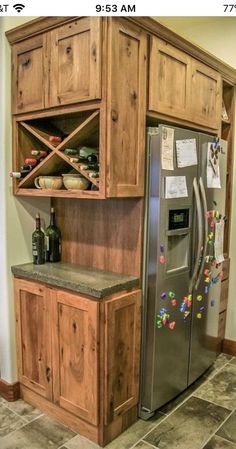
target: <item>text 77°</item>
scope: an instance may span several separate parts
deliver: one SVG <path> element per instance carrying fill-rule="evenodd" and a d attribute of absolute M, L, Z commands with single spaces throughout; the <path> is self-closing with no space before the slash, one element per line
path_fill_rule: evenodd
<path fill-rule="evenodd" d="M 236 4 L 225 4 L 223 5 L 224 9 L 224 12 L 228 12 L 230 13 L 234 11 L 235 9 L 236 11 Z"/>

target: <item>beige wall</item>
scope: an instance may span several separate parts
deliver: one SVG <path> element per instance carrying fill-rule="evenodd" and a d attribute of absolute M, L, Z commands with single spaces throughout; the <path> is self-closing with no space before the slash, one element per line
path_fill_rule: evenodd
<path fill-rule="evenodd" d="M 228 64 L 236 68 L 236 53 L 235 48 L 236 26 L 236 17 L 153 17 L 157 20 L 177 33 L 213 54 Z"/>
<path fill-rule="evenodd" d="M 236 35 L 236 17 L 195 17 L 191 18 L 187 17 L 156 17 L 155 19 L 179 34 L 215 55 L 228 64 L 236 68 L 236 53 L 235 49 Z M 236 231 L 236 176 L 234 175 L 233 183 L 231 232 L 230 247 L 231 268 L 230 269 L 229 297 L 227 314 L 226 331 L 225 338 L 236 341 L 236 301 L 235 297 L 236 287 Z M 236 174 L 236 155 L 234 161 L 233 173 Z M 234 151 L 236 151 L 236 132 L 235 135 Z"/>
<path fill-rule="evenodd" d="M 31 237 L 34 227 L 34 217 L 38 210 L 43 218 L 48 221 L 50 199 L 21 198 L 17 198 L 12 195 L 12 184 L 9 174 L 11 170 L 12 137 L 11 132 L 11 113 L 10 109 L 11 101 L 11 92 L 10 88 L 11 76 L 10 47 L 5 37 L 5 31 L 33 19 L 32 17 L 5 17 L 0 19 L 0 40 L 1 61 L 0 96 L 1 100 L 0 121 L 1 125 L 0 136 L 0 168 L 2 166 L 0 180 L 0 196 L 1 200 L 0 221 L 0 277 L 1 281 L 0 316 L 0 368 L 1 372 L 0 377 L 9 382 L 15 381 L 17 377 L 16 368 L 14 310 L 14 306 L 12 284 L 11 266 L 20 263 L 28 262 L 32 259 L 31 252 Z"/>

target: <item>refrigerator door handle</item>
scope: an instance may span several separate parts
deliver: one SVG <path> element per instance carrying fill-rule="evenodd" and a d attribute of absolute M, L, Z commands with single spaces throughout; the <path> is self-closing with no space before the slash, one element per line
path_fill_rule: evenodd
<path fill-rule="evenodd" d="M 193 188 L 196 202 L 197 218 L 197 228 L 198 236 L 197 251 L 196 256 L 192 277 L 189 284 L 189 292 L 192 292 L 193 287 L 195 279 L 197 275 L 199 267 L 199 262 L 201 254 L 202 246 L 203 235 L 202 222 L 202 214 L 201 201 L 200 196 L 199 189 L 196 178 L 194 178 L 193 183 Z"/>
<path fill-rule="evenodd" d="M 208 226 L 207 207 L 207 203 L 205 189 L 202 178 L 200 176 L 199 183 L 200 191 L 202 202 L 203 207 L 204 223 L 204 242 L 203 249 L 202 258 L 198 275 L 197 280 L 195 285 L 195 289 L 197 289 L 199 285 L 201 278 L 204 266 L 207 249 L 208 239 Z"/>

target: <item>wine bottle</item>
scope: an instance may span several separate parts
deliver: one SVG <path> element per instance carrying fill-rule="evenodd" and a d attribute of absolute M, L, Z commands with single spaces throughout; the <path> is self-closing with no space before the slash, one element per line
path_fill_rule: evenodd
<path fill-rule="evenodd" d="M 48 140 L 50 141 L 48 142 L 53 142 L 60 143 L 62 140 L 63 139 L 59 136 L 51 136 L 53 135 L 49 136 Z"/>
<path fill-rule="evenodd" d="M 91 172 L 87 175 L 91 178 L 99 178 L 99 172 L 94 171 L 92 172 Z"/>
<path fill-rule="evenodd" d="M 20 171 L 17 172 L 13 171 L 9 173 L 10 177 L 20 179 L 20 178 L 24 178 L 34 167 L 30 165 L 23 165 L 20 167 Z"/>
<path fill-rule="evenodd" d="M 84 162 L 92 164 L 94 163 L 94 164 L 98 162 L 98 155 L 96 154 L 90 154 L 86 156 L 81 156 L 80 154 L 79 159 L 80 162 Z"/>
<path fill-rule="evenodd" d="M 80 169 L 83 170 L 88 171 L 86 170 L 97 171 L 95 172 L 99 171 L 99 165 L 97 164 L 83 164 L 85 165 L 80 165 Z"/>
<path fill-rule="evenodd" d="M 60 261 L 61 257 L 61 233 L 59 229 L 56 225 L 55 218 L 55 213 L 54 208 L 51 208 L 50 219 L 50 225 L 46 228 L 45 232 L 46 246 L 46 261 L 49 262 L 56 262 Z"/>
<path fill-rule="evenodd" d="M 70 162 L 77 163 L 79 162 L 79 158 L 75 157 L 70 157 L 69 160 Z"/>
<path fill-rule="evenodd" d="M 36 216 L 36 228 L 32 235 L 32 245 L 33 263 L 36 264 L 44 264 L 45 262 L 45 238 L 44 233 L 41 228 L 41 223 L 40 216 L 38 213 Z"/>
<path fill-rule="evenodd" d="M 46 157 L 48 153 L 46 152 L 48 151 L 42 150 L 31 150 L 31 155 L 35 156 L 39 156 L 44 158 L 45 157 Z"/>
<path fill-rule="evenodd" d="M 30 172 L 28 171 L 23 171 L 19 172 L 10 172 L 9 175 L 10 177 L 18 179 L 23 178 Z"/>
<path fill-rule="evenodd" d="M 33 166 L 37 165 L 38 161 L 38 159 L 36 158 L 27 158 L 24 160 L 24 164 L 27 165 Z"/>
<path fill-rule="evenodd" d="M 67 148 L 64 150 L 64 154 L 66 155 L 75 156 L 79 154 L 79 149 L 73 148 Z"/>

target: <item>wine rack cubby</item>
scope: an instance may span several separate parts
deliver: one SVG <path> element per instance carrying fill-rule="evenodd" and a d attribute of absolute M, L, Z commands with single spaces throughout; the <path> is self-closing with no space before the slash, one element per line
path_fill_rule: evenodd
<path fill-rule="evenodd" d="M 39 158 L 37 162 L 25 176 L 18 179 L 14 179 L 14 188 L 15 194 L 22 195 L 27 195 L 65 197 L 76 197 L 95 198 L 103 196 L 100 186 L 100 179 L 104 169 L 101 165 L 101 161 L 100 156 L 101 152 L 100 133 L 100 109 L 94 110 L 79 111 L 64 113 L 43 117 L 38 116 L 21 119 L 18 118 L 15 122 L 15 127 L 16 147 L 13 162 L 13 172 L 19 172 L 29 158 L 33 158 L 32 154 L 35 150 L 44 152 L 44 157 Z M 79 174 L 89 181 L 89 187 L 85 190 L 74 189 L 68 191 L 63 185 L 61 189 L 37 189 L 35 186 L 35 178 L 39 176 L 59 176 L 70 173 L 73 174 Z M 85 160 L 80 158 L 79 154 L 80 148 L 86 148 L 93 156 L 93 161 L 87 164 Z M 73 158 L 67 153 L 68 149 L 77 152 L 78 158 Z"/>

